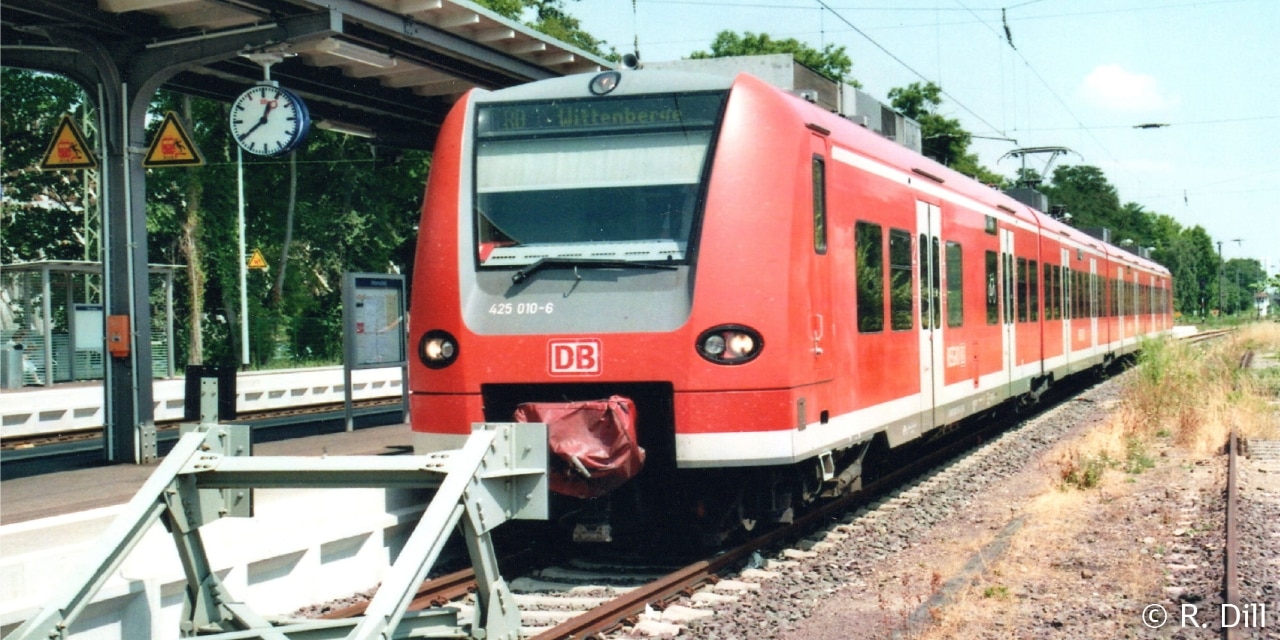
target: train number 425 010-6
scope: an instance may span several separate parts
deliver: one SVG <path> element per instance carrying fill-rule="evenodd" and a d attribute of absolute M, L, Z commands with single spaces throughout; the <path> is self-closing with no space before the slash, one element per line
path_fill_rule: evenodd
<path fill-rule="evenodd" d="M 491 305 L 488 311 L 489 315 L 525 315 L 548 314 L 553 313 L 554 309 L 553 303 L 549 302 L 544 304 L 540 304 L 535 302 L 522 302 L 518 303 L 495 303 Z"/>

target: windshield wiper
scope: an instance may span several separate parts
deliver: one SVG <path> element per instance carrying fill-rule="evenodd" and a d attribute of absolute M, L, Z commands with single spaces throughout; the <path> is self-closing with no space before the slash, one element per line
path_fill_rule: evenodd
<path fill-rule="evenodd" d="M 671 264 L 610 259 L 597 259 L 548 256 L 540 259 L 515 272 L 511 278 L 513 283 L 518 284 L 525 280 L 534 273 L 545 268 L 554 267 L 574 267 L 585 266 L 595 268 L 627 268 L 673 270 L 678 268 L 676 264 Z"/>

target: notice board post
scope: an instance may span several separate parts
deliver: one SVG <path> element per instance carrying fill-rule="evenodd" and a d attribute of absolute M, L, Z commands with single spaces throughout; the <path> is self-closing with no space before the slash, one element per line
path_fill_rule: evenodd
<path fill-rule="evenodd" d="M 400 367 L 403 410 L 407 417 L 408 405 L 408 374 L 405 291 L 404 275 L 395 274 L 345 273 L 343 283 L 343 294 L 345 413 L 346 431 L 353 431 L 353 390 L 352 371 L 358 369 Z"/>

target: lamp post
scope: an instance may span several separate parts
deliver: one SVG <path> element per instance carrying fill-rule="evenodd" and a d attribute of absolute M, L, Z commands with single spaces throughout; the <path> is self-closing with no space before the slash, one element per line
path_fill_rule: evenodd
<path fill-rule="evenodd" d="M 1223 312 L 1222 273 L 1224 266 L 1222 258 L 1222 241 L 1217 241 L 1217 245 L 1219 257 L 1218 290 L 1218 314 L 1221 316 Z"/>
<path fill-rule="evenodd" d="M 1239 263 L 1238 261 L 1235 271 L 1235 283 L 1237 288 L 1235 292 L 1237 303 L 1233 307 L 1238 313 L 1238 299 L 1240 286 L 1239 283 Z M 1238 247 L 1242 246 L 1243 238 L 1236 238 L 1229 241 L 1237 243 Z"/>

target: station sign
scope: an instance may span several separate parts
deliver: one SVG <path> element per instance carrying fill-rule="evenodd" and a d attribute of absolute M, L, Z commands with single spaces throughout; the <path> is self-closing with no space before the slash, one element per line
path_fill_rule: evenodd
<path fill-rule="evenodd" d="M 61 119 L 50 144 L 44 155 L 39 167 L 43 170 L 58 170 L 91 169 L 98 167 L 97 162 L 84 136 L 69 114 L 64 114 Z"/>

